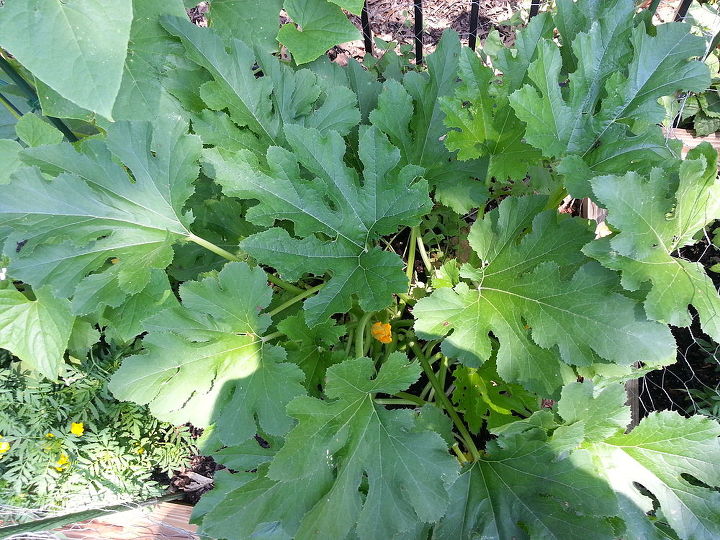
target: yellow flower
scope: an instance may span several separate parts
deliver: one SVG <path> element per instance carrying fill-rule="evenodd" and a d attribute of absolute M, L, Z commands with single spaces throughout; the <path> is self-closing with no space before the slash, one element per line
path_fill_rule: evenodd
<path fill-rule="evenodd" d="M 140 448 L 137 448 L 136 452 L 137 454 L 141 454 L 145 452 L 145 449 L 142 447 L 138 447 Z"/>
<path fill-rule="evenodd" d="M 372 325 L 371 330 L 372 336 L 377 340 L 381 342 L 386 344 L 392 342 L 391 324 L 387 323 L 377 322 Z"/>
<path fill-rule="evenodd" d="M 6 442 L 0 442 L 0 455 L 9 451 L 11 446 L 10 443 Z"/>
<path fill-rule="evenodd" d="M 75 435 L 78 436 L 82 436 L 84 432 L 84 425 L 81 421 L 80 423 L 72 423 L 71 426 L 70 432 Z"/>
<path fill-rule="evenodd" d="M 47 433 L 46 436 L 46 438 L 52 438 L 56 436 L 52 433 Z"/>
<path fill-rule="evenodd" d="M 58 471 L 62 471 L 66 468 L 64 467 L 70 462 L 69 457 L 65 454 L 61 454 L 61 455 L 57 462 L 56 463 L 55 469 Z"/>

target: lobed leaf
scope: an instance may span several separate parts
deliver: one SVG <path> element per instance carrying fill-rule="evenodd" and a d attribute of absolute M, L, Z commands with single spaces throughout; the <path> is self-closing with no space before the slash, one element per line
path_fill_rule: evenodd
<path fill-rule="evenodd" d="M 141 292 L 148 283 L 153 269 L 165 269 L 173 259 L 172 243 L 190 237 L 188 226 L 193 216 L 182 209 L 193 188 L 192 183 L 198 173 L 196 162 L 201 146 L 198 138 L 186 134 L 187 125 L 181 118 L 165 118 L 160 120 L 156 130 L 147 122 L 119 122 L 110 127 L 106 140 L 92 139 L 83 144 L 78 151 L 68 144 L 43 146 L 22 151 L 19 157 L 34 167 L 18 168 L 10 184 L 4 187 L 4 196 L 0 202 L 0 236 L 5 237 L 5 252 L 10 260 L 10 274 L 36 287 L 48 286 L 59 297 L 79 295 L 73 306 L 77 314 L 89 313 L 93 304 L 118 306 L 126 296 Z M 132 179 L 118 162 L 124 163 L 133 175 Z"/>
<path fill-rule="evenodd" d="M 688 159 L 680 165 L 679 176 L 668 179 L 667 173 L 655 168 L 646 179 L 632 171 L 623 177 L 605 176 L 594 179 L 592 185 L 598 199 L 608 210 L 608 222 L 619 231 L 615 236 L 602 238 L 587 245 L 583 250 L 607 267 L 622 272 L 622 285 L 632 292 L 649 280 L 651 287 L 645 300 L 645 310 L 649 318 L 678 326 L 688 326 L 692 320 L 687 306 L 693 305 L 698 313 L 703 330 L 715 339 L 720 339 L 720 299 L 715 287 L 702 266 L 673 255 L 678 248 L 695 243 L 695 235 L 720 215 L 720 185 L 716 176 L 717 153 L 705 143 L 688 154 Z"/>
<path fill-rule="evenodd" d="M 499 207 L 474 224 L 469 235 L 470 244 L 479 259 L 474 265 L 463 265 L 461 276 L 471 281 L 472 285 L 462 282 L 455 287 L 439 289 L 417 303 L 413 311 L 418 335 L 425 339 L 437 339 L 451 333 L 443 342 L 442 351 L 470 367 L 478 367 L 491 356 L 490 331 L 500 342 L 497 360 L 498 373 L 506 382 L 517 382 L 540 395 L 553 395 L 563 383 L 575 377 L 569 366 L 608 362 L 628 365 L 639 358 L 652 363 L 669 361 L 675 354 L 674 341 L 666 326 L 646 320 L 636 312 L 634 301 L 617 293 L 616 276 L 584 258 L 580 250 L 592 235 L 579 220 L 562 219 L 553 210 L 540 212 L 545 203 L 545 197 L 506 198 Z M 628 349 L 634 351 L 632 358 L 627 355 Z"/>
<path fill-rule="evenodd" d="M 465 163 L 456 160 L 439 141 L 447 133 L 443 123 L 444 113 L 441 107 L 441 98 L 451 95 L 458 83 L 457 78 L 458 62 L 461 50 L 458 35 L 452 31 L 446 31 L 433 54 L 427 57 L 428 72 L 409 71 L 404 77 L 401 83 L 392 79 L 385 82 L 375 110 L 370 113 L 370 121 L 387 135 L 392 143 L 400 149 L 403 164 L 413 164 L 425 168 L 425 177 L 435 190 L 435 198 L 459 213 L 464 213 L 485 203 L 488 194 L 484 185 L 475 178 L 485 178 L 486 162 L 474 160 Z"/>
<path fill-rule="evenodd" d="M 359 157 L 364 166 L 362 184 L 356 171 L 344 164 L 345 143 L 335 131 L 324 135 L 317 130 L 289 124 L 285 128 L 285 137 L 292 152 L 280 147 L 270 147 L 267 154 L 267 169 L 245 151 L 226 159 L 215 149 L 206 151 L 205 160 L 213 169 L 209 172 L 222 186 L 225 194 L 243 199 L 256 199 L 261 202 L 247 212 L 247 220 L 266 227 L 281 219 L 293 222 L 294 236 L 278 226 L 253 235 L 241 241 L 241 247 L 260 261 L 273 267 L 289 280 L 298 280 L 305 272 L 321 276 L 329 272 L 331 277 L 326 286 L 315 296 L 305 302 L 307 324 L 312 327 L 334 314 L 350 310 L 353 295 L 365 311 L 376 311 L 387 306 L 393 293 L 404 292 L 407 286 L 400 259 L 396 255 L 370 246 L 380 235 L 392 233 L 402 225 L 414 225 L 430 208 L 426 181 L 416 179 L 423 171 L 413 166 L 400 167 L 400 153 L 376 127 L 364 128 L 360 130 Z"/>
<path fill-rule="evenodd" d="M 176 423 L 190 422 L 201 428 L 215 422 L 220 439 L 225 445 L 241 443 L 256 434 L 259 428 L 272 435 L 282 435 L 290 429 L 292 422 L 284 412 L 285 405 L 295 396 L 306 393 L 301 383 L 304 376 L 298 367 L 284 362 L 285 352 L 282 348 L 268 344 L 259 337 L 270 324 L 270 316 L 261 312 L 270 302 L 272 291 L 267 284 L 263 270 L 238 263 L 228 263 L 219 274 L 197 281 L 186 282 L 179 288 L 183 305 L 170 308 L 149 319 L 145 324 L 150 331 L 143 341 L 144 353 L 126 359 L 110 381 L 110 389 L 118 398 L 148 405 L 155 417 Z"/>

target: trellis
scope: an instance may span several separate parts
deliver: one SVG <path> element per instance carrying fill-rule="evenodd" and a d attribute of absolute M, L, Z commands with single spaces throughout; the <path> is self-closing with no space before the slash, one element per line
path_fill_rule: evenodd
<path fill-rule="evenodd" d="M 416 64 L 422 64 L 424 54 L 423 31 L 423 0 L 413 0 L 414 14 L 413 28 Z M 477 32 L 480 13 L 479 8 L 479 0 L 470 0 L 470 14 L 468 38 L 468 46 L 475 51 L 477 41 Z M 370 27 L 370 20 L 366 0 L 361 11 L 361 25 L 365 50 L 372 55 L 374 50 L 373 46 L 372 31 Z M 693 0 L 682 0 L 677 9 L 674 17 L 674 21 L 681 21 L 686 15 Z M 531 0 L 529 16 L 532 18 L 538 14 L 544 0 Z M 652 14 L 657 10 L 660 0 L 653 0 L 647 8 Z"/>

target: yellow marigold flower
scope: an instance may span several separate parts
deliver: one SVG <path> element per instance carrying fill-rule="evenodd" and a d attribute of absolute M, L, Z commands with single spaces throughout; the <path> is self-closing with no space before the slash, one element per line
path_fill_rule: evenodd
<path fill-rule="evenodd" d="M 82 436 L 84 432 L 84 425 L 81 421 L 80 423 L 72 423 L 71 426 L 70 432 L 75 435 L 78 436 Z"/>
<path fill-rule="evenodd" d="M 68 463 L 70 462 L 69 457 L 65 454 L 61 454 L 61 455 L 57 462 L 56 463 L 55 469 L 58 471 L 63 471 Z"/>
<path fill-rule="evenodd" d="M 56 436 L 52 433 L 47 433 L 46 436 L 46 438 L 52 438 Z"/>
<path fill-rule="evenodd" d="M 9 451 L 11 446 L 10 443 L 6 442 L 0 442 L 0 455 Z"/>
<path fill-rule="evenodd" d="M 372 336 L 377 340 L 381 342 L 386 344 L 392 342 L 391 324 L 387 323 L 377 322 L 372 325 L 371 330 Z"/>

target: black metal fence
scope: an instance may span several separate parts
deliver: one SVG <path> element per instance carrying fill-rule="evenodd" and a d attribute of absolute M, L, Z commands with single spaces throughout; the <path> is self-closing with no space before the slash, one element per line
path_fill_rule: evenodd
<path fill-rule="evenodd" d="M 414 36 L 416 63 L 420 65 L 423 61 L 423 5 L 422 0 L 414 0 Z M 479 17 L 479 0 L 470 0 L 470 11 L 468 41 L 468 46 L 474 50 L 476 48 Z M 366 52 L 373 55 L 373 40 L 366 0 L 361 13 L 361 23 L 364 43 Z M 675 21 L 683 20 L 693 0 L 682 0 L 675 13 Z M 531 0 L 529 17 L 533 17 L 538 14 L 543 0 Z M 647 9 L 654 13 L 659 5 L 660 0 L 652 0 Z"/>

